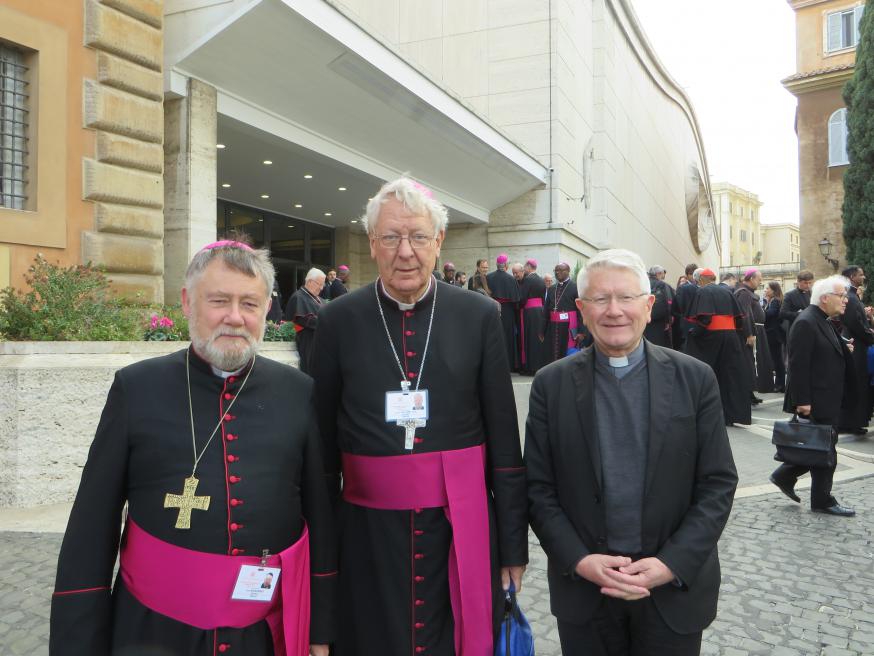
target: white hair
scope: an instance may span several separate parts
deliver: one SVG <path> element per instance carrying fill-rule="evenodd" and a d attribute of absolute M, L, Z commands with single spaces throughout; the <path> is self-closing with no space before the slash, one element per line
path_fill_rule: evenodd
<path fill-rule="evenodd" d="M 321 278 L 325 278 L 326 274 L 319 269 L 314 267 L 310 269 L 307 273 L 305 278 L 305 282 L 307 282 Z"/>
<path fill-rule="evenodd" d="M 846 290 L 851 284 L 849 280 L 845 277 L 840 275 L 835 275 L 822 279 L 816 280 L 813 285 L 811 291 L 811 303 L 818 305 L 821 301 L 822 296 L 833 293 L 835 286 L 841 286 Z"/>
<path fill-rule="evenodd" d="M 184 286 L 191 294 L 200 277 L 213 260 L 219 259 L 229 268 L 251 277 L 259 276 L 263 280 L 265 287 L 265 298 L 270 296 L 274 286 L 275 276 L 275 270 L 270 258 L 270 252 L 265 249 L 255 249 L 233 241 L 229 241 L 224 245 L 215 247 L 205 248 L 197 252 L 190 262 L 186 271 Z"/>
<path fill-rule="evenodd" d="M 650 282 L 643 260 L 634 252 L 624 249 L 611 249 L 600 252 L 588 261 L 578 274 L 577 279 L 578 292 L 582 297 L 586 292 L 588 280 L 591 271 L 598 269 L 615 269 L 631 271 L 638 278 L 641 293 L 651 293 Z"/>
<path fill-rule="evenodd" d="M 360 220 L 369 235 L 374 236 L 379 215 L 383 204 L 392 197 L 404 204 L 405 207 L 415 214 L 423 216 L 429 216 L 434 227 L 434 236 L 445 230 L 448 223 L 448 213 L 446 207 L 434 198 L 432 192 L 425 186 L 407 177 L 403 177 L 385 183 L 378 192 L 367 204 L 365 213 Z"/>
<path fill-rule="evenodd" d="M 692 276 L 694 281 L 699 281 L 701 276 L 704 269 L 703 267 L 699 267 L 694 270 Z"/>

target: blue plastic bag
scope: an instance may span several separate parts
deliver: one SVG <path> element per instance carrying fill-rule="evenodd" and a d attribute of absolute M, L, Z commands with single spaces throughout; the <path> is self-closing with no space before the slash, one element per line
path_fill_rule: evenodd
<path fill-rule="evenodd" d="M 535 656 L 533 633 L 528 622 L 517 603 L 514 584 L 511 582 L 509 591 L 505 592 L 505 602 L 504 617 L 501 624 L 495 651 L 495 656 Z"/>

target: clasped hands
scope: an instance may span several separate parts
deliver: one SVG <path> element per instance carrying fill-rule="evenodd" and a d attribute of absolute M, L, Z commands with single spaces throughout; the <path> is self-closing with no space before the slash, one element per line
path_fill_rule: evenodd
<path fill-rule="evenodd" d="M 657 558 L 653 557 L 644 558 L 633 562 L 630 558 L 623 556 L 613 556 L 601 554 L 589 554 L 576 565 L 576 574 L 600 587 L 601 594 L 628 601 L 634 601 L 651 595 L 651 589 L 675 580 L 673 572 Z"/>

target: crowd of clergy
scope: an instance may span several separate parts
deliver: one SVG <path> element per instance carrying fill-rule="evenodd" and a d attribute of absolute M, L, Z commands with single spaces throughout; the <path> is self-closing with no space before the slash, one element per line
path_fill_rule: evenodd
<path fill-rule="evenodd" d="M 198 655 L 295 656 L 493 656 L 513 593 L 521 589 L 528 560 L 530 526 L 547 556 L 550 600 L 564 656 L 697 656 L 704 629 L 716 618 L 720 576 L 717 542 L 728 520 L 738 479 L 725 425 L 749 421 L 753 392 L 794 385 L 790 331 L 790 380 L 781 378 L 779 346 L 769 350 L 768 316 L 804 324 L 811 317 L 809 275 L 799 275 L 798 290 L 785 296 L 772 286 L 766 308 L 759 301 L 760 272 L 750 269 L 736 289 L 717 283 L 713 270 L 691 266 L 686 283 L 671 289 L 660 266 L 647 269 L 638 254 L 622 249 L 603 251 L 581 266 L 573 281 L 568 263 L 558 263 L 549 284 L 537 274 L 537 261 L 479 260 L 471 277 L 438 262 L 448 220 L 446 208 L 421 184 L 406 177 L 388 182 L 370 199 L 362 219 L 379 277 L 349 290 L 350 267 L 311 271 L 283 308 L 297 335 L 300 371 L 258 354 L 271 304 L 278 301 L 270 254 L 234 234 L 198 250 L 188 267 L 181 297 L 192 344 L 170 355 L 143 360 L 116 372 L 84 469 L 61 549 L 51 610 L 50 656 Z M 846 344 L 874 341 L 870 309 L 856 307 L 866 333 L 858 338 L 844 308 L 863 280 L 861 268 L 817 296 L 824 317 L 842 315 Z M 523 453 L 510 370 L 533 375 Z M 792 500 L 796 470 L 779 470 L 771 480 Z M 831 476 L 820 483 L 812 510 L 829 511 Z M 868 421 L 862 412 L 841 420 L 861 429 Z M 797 394 L 793 403 L 810 411 L 810 400 Z"/>

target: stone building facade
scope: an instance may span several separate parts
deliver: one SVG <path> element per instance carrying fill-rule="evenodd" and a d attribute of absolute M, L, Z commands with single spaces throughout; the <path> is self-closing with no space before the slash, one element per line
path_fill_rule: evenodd
<path fill-rule="evenodd" d="M 836 270 L 820 253 L 819 242 L 827 239 L 831 245 L 830 257 L 845 264 L 846 248 L 843 237 L 842 203 L 844 194 L 843 177 L 848 162 L 846 150 L 846 109 L 842 94 L 844 85 L 853 75 L 859 22 L 864 6 L 863 0 L 787 0 L 796 13 L 797 72 L 783 81 L 783 86 L 797 98 L 796 127 L 799 146 L 800 232 L 801 268 L 811 269 L 818 276 L 829 275 Z"/>
<path fill-rule="evenodd" d="M 381 181 L 409 171 L 450 208 L 450 227 L 442 257 L 469 271 L 477 258 L 508 252 L 514 261 L 535 257 L 550 269 L 557 261 L 581 262 L 605 247 L 630 247 L 677 277 L 687 261 L 720 261 L 705 152 L 693 107 L 652 50 L 628 0 L 83 0 L 6 0 L 0 8 L 0 39 L 39 64 L 31 68 L 37 123 L 30 126 L 35 146 L 28 209 L 0 209 L 0 284 L 18 284 L 36 251 L 65 263 L 92 261 L 105 266 L 118 291 L 147 300 L 177 302 L 184 267 L 194 250 L 228 228 L 241 228 L 272 250 L 287 296 L 311 265 L 350 264 L 355 285 L 374 279 L 368 243 L 356 220 Z"/>

